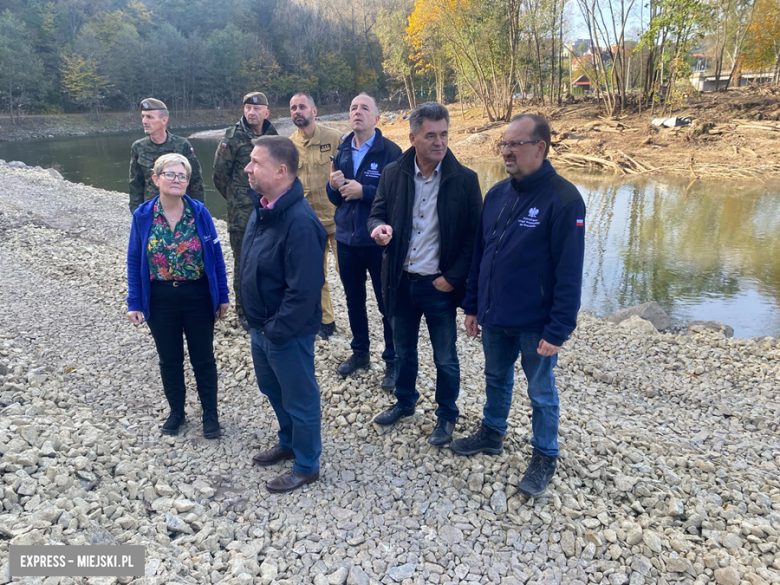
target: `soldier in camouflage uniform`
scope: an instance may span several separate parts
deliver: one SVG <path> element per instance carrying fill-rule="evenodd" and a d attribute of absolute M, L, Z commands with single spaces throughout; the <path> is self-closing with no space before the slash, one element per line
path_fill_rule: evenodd
<path fill-rule="evenodd" d="M 250 156 L 253 150 L 252 140 L 262 135 L 278 135 L 277 131 L 267 119 L 269 115 L 268 102 L 264 93 L 254 92 L 246 95 L 243 100 L 244 116 L 232 127 L 228 128 L 216 150 L 213 169 L 213 181 L 216 188 L 227 201 L 228 224 L 231 246 L 234 258 L 234 268 L 233 287 L 236 297 L 235 307 L 242 327 L 248 331 L 248 324 L 243 315 L 240 292 L 240 261 L 243 237 L 248 220 L 255 207 L 247 193 L 249 184 L 245 168 L 250 163 Z"/>
<path fill-rule="evenodd" d="M 159 192 L 152 180 L 154 163 L 161 155 L 169 153 L 181 154 L 187 158 L 192 168 L 192 172 L 187 193 L 193 199 L 204 202 L 204 192 L 200 165 L 188 140 L 170 133 L 166 130 L 169 113 L 166 106 L 162 101 L 152 98 L 147 98 L 141 102 L 142 122 L 146 137 L 137 141 L 132 144 L 129 178 L 129 207 L 132 214 L 144 201 L 154 198 Z"/>

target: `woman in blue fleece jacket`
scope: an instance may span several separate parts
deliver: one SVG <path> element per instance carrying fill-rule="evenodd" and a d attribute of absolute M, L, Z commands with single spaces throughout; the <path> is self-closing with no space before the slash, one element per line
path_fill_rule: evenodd
<path fill-rule="evenodd" d="M 163 388 L 170 407 L 170 415 L 161 428 L 163 434 L 176 435 L 184 421 L 185 387 L 183 362 L 184 358 L 182 332 L 186 338 L 192 366 L 203 411 L 203 433 L 206 438 L 217 438 L 220 433 L 217 409 L 217 373 L 213 350 L 214 320 L 223 318 L 229 308 L 227 279 L 221 247 L 212 218 L 204 205 L 185 194 L 191 174 L 191 165 L 183 155 L 167 153 L 156 160 L 152 178 L 161 193 L 158 197 L 144 203 L 134 212 L 127 255 L 128 293 L 128 319 L 135 324 L 148 323 L 158 351 Z"/>

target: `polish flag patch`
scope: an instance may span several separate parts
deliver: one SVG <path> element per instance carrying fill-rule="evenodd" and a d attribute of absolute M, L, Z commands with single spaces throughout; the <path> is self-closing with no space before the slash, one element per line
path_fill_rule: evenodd
<path fill-rule="evenodd" d="M 577 219 L 576 221 L 576 225 L 577 227 L 581 227 L 584 226 L 584 220 L 582 219 Z"/>

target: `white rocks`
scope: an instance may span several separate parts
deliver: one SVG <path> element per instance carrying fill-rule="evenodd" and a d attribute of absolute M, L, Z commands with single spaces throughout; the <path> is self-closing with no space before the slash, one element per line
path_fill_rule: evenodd
<path fill-rule="evenodd" d="M 644 319 L 638 315 L 632 315 L 619 322 L 618 327 L 636 333 L 652 334 L 657 332 L 657 329 L 651 321 Z"/>
<path fill-rule="evenodd" d="M 188 534 L 192 534 L 193 532 L 192 528 L 180 517 L 169 512 L 165 515 L 167 529 L 172 532 L 179 533 Z"/>
<path fill-rule="evenodd" d="M 373 367 L 343 381 L 334 369 L 349 353 L 348 339 L 316 343 L 315 355 L 323 405 L 322 479 L 301 491 L 283 495 L 268 495 L 263 485 L 289 465 L 260 468 L 250 464 L 254 447 L 275 445 L 277 423 L 254 381 L 249 342 L 232 315 L 216 326 L 215 344 L 220 384 L 219 407 L 224 433 L 220 441 L 205 441 L 200 434 L 200 408 L 189 364 L 186 368 L 188 422 L 177 437 L 162 437 L 158 429 L 166 413 L 155 350 L 146 327 L 129 326 L 119 309 L 124 291 L 124 253 L 129 223 L 125 197 L 53 180 L 43 172 L 0 168 L 0 272 L 12 270 L 14 279 L 0 279 L 0 515 L 0 538 L 15 544 L 140 544 L 146 547 L 149 585 L 176 583 L 272 584 L 483 583 L 718 584 L 758 585 L 779 583 L 780 492 L 777 485 L 780 445 L 777 410 L 780 361 L 778 340 L 739 340 L 707 332 L 694 335 L 643 333 L 580 314 L 578 329 L 562 349 L 557 374 L 562 401 L 559 470 L 545 497 L 526 501 L 516 490 L 531 453 L 531 412 L 519 371 L 502 455 L 461 457 L 425 443 L 435 420 L 434 367 L 425 328 L 421 328 L 419 400 L 416 415 L 391 428 L 376 429 L 370 420 L 394 399 L 379 390 L 382 342 L 375 302 L 369 299 Z M 481 345 L 460 332 L 461 386 L 459 433 L 468 434 L 478 425 L 484 403 L 484 361 Z M 349 332 L 343 296 L 335 269 L 330 276 L 339 330 Z M 216 228 L 227 242 L 223 221 Z"/>
<path fill-rule="evenodd" d="M 491 495 L 490 500 L 490 506 L 494 513 L 499 514 L 505 514 L 507 511 L 507 504 L 506 495 L 501 491 L 496 491 Z"/>
<path fill-rule="evenodd" d="M 633 526 L 628 532 L 626 538 L 626 543 L 632 546 L 637 544 L 643 540 L 643 532 L 641 527 L 637 526 Z"/>
<path fill-rule="evenodd" d="M 155 492 L 160 496 L 172 496 L 176 493 L 174 489 L 164 481 L 158 481 L 155 487 Z"/>
<path fill-rule="evenodd" d="M 265 559 L 260 565 L 259 569 L 261 582 L 265 585 L 269 585 L 271 583 L 277 578 L 278 572 L 278 566 L 276 562 L 270 559 Z"/>
<path fill-rule="evenodd" d="M 715 569 L 714 574 L 715 582 L 719 585 L 739 585 L 741 580 L 739 571 L 735 568 L 730 566 L 721 568 Z"/>
<path fill-rule="evenodd" d="M 726 549 L 731 550 L 738 549 L 742 547 L 743 543 L 741 538 L 737 534 L 727 533 L 723 539 L 723 545 Z"/>
<path fill-rule="evenodd" d="M 633 488 L 636 483 L 636 478 L 630 477 L 622 474 L 617 476 L 614 480 L 615 485 L 618 490 L 622 492 L 630 492 Z"/>
<path fill-rule="evenodd" d="M 405 579 L 412 577 L 415 573 L 416 565 L 412 563 L 408 563 L 400 566 L 393 567 L 387 571 L 387 576 L 391 578 L 394 582 L 401 582 Z"/>
<path fill-rule="evenodd" d="M 129 475 L 135 472 L 135 466 L 131 462 L 127 461 L 121 461 L 115 466 L 114 473 L 116 475 Z"/>
<path fill-rule="evenodd" d="M 687 325 L 687 329 L 689 333 L 700 333 L 708 331 L 712 331 L 721 333 L 726 337 L 733 337 L 734 333 L 733 328 L 723 323 L 716 321 L 690 321 Z"/>
<path fill-rule="evenodd" d="M 562 550 L 567 557 L 573 557 L 576 552 L 576 541 L 575 534 L 569 530 L 566 530 L 561 533 L 561 537 L 560 544 Z"/>
<path fill-rule="evenodd" d="M 370 581 L 369 577 L 362 568 L 356 565 L 353 565 L 350 570 L 346 581 L 347 585 L 369 585 Z"/>
<path fill-rule="evenodd" d="M 667 571 L 675 573 L 688 573 L 693 572 L 693 567 L 691 563 L 688 559 L 684 558 L 675 557 L 671 557 L 667 559 L 665 564 Z"/>
<path fill-rule="evenodd" d="M 662 550 L 662 543 L 661 539 L 657 533 L 653 531 L 646 531 L 642 533 L 642 539 L 644 543 L 649 549 L 655 553 L 660 553 Z"/>
<path fill-rule="evenodd" d="M 651 323 L 657 331 L 662 331 L 667 330 L 672 326 L 668 316 L 656 301 L 652 301 L 640 305 L 619 311 L 608 316 L 606 320 L 613 323 L 618 324 L 634 316 L 638 317 Z"/>
<path fill-rule="evenodd" d="M 335 571 L 329 575 L 327 581 L 329 585 L 343 585 L 346 583 L 348 576 L 348 572 L 347 568 L 342 566 Z"/>
<path fill-rule="evenodd" d="M 39 454 L 42 457 L 52 457 L 50 458 L 56 457 L 57 453 L 51 440 L 46 440 L 42 445 Z"/>
<path fill-rule="evenodd" d="M 438 534 L 439 538 L 448 545 L 453 545 L 462 543 L 464 539 L 463 531 L 459 528 L 451 525 L 446 525 L 438 530 Z"/>

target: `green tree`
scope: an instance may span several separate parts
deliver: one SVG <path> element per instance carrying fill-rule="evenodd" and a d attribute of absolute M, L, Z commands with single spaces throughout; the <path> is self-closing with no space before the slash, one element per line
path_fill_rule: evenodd
<path fill-rule="evenodd" d="M 415 67 L 413 61 L 408 57 L 412 52 L 412 47 L 408 44 L 405 34 L 408 16 L 412 9 L 412 5 L 410 2 L 407 10 L 397 8 L 393 10 L 385 9 L 379 15 L 377 24 L 376 33 L 380 41 L 384 57 L 382 64 L 384 73 L 391 85 L 399 88 L 402 87 L 410 109 L 416 107 L 415 82 L 414 71 Z"/>
<path fill-rule="evenodd" d="M 6 9 L 0 16 L 0 95 L 6 103 L 13 124 L 19 124 L 24 108 L 32 106 L 39 97 L 46 93 L 46 84 L 42 61 L 36 53 L 25 24 Z"/>

